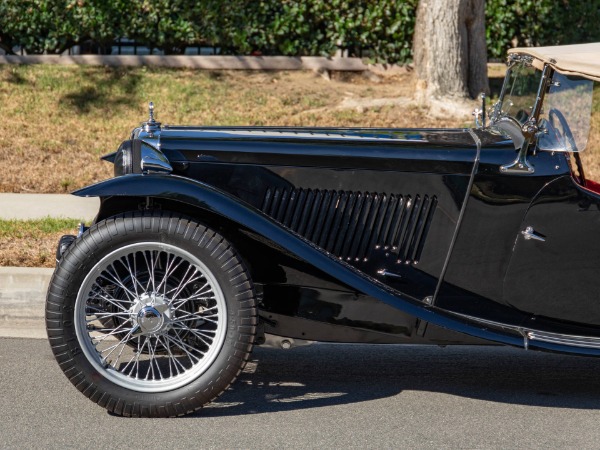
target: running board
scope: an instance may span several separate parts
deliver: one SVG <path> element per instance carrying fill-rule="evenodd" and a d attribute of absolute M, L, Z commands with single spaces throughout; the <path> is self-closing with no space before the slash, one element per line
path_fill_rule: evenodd
<path fill-rule="evenodd" d="M 532 341 L 539 341 L 563 345 L 587 348 L 600 349 L 600 338 L 595 337 L 568 335 L 560 334 L 556 333 L 527 330 L 526 334 L 528 339 Z"/>
<path fill-rule="evenodd" d="M 476 322 L 490 326 L 495 328 L 514 331 L 522 335 L 524 340 L 523 347 L 527 350 L 529 346 L 529 341 L 536 341 L 573 347 L 596 349 L 600 350 L 600 337 L 572 335 L 541 331 L 530 329 L 523 327 L 497 322 L 476 317 L 459 313 L 447 311 L 454 315 Z"/>

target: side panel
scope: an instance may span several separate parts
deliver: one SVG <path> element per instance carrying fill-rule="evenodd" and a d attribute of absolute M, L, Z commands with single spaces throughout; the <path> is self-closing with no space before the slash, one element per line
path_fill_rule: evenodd
<path fill-rule="evenodd" d="M 499 321 L 504 317 L 508 322 L 511 314 L 515 313 L 514 320 L 520 320 L 520 315 L 512 308 L 508 308 L 504 300 L 504 279 L 512 254 L 515 241 L 521 229 L 521 224 L 531 202 L 545 185 L 569 172 L 569 167 L 564 158 L 559 155 L 546 152 L 541 152 L 529 158 L 535 169 L 535 173 L 526 175 L 505 174 L 500 171 L 500 167 L 513 161 L 516 157 L 516 153 L 505 149 L 499 150 L 484 148 L 481 154 L 481 161 L 476 175 L 466 211 L 449 264 L 444 281 L 435 304 L 449 310 Z"/>
<path fill-rule="evenodd" d="M 279 135 L 266 131 L 264 137 L 256 132 L 244 137 L 243 141 L 231 139 L 232 130 L 197 134 L 192 140 L 181 131 L 165 132 L 161 137 L 162 149 L 171 161 L 179 161 L 180 174 L 210 184 L 239 198 L 336 257 L 405 294 L 421 299 L 434 294 L 458 221 L 477 152 L 474 140 L 465 130 L 438 132 L 413 130 L 413 134 L 387 132 L 396 138 L 327 140 L 324 133 L 318 138 L 295 138 L 293 133 Z"/>
<path fill-rule="evenodd" d="M 546 186 L 533 201 L 520 228 L 530 227 L 545 240 L 528 239 L 521 234 L 517 237 L 514 252 L 505 281 L 504 300 L 508 305 L 525 312 L 558 320 L 600 326 L 600 221 L 600 195 L 586 190 L 577 185 L 570 176 L 565 176 Z"/>
<path fill-rule="evenodd" d="M 309 242 L 283 227 L 265 215 L 246 205 L 235 198 L 212 187 L 196 181 L 172 175 L 128 175 L 102 182 L 79 190 L 75 194 L 81 196 L 98 196 L 106 199 L 110 197 L 127 197 L 140 202 L 149 197 L 180 203 L 215 216 L 221 216 L 223 220 L 251 231 L 255 236 L 274 248 L 278 246 L 281 253 L 303 261 L 350 289 L 369 297 L 417 319 L 434 325 L 498 343 L 517 346 L 522 346 L 524 342 L 520 330 L 500 324 L 496 325 L 471 318 L 450 313 L 439 308 L 428 306 L 419 300 L 395 291 L 318 248 Z M 529 341 L 529 348 L 589 355 L 600 355 L 600 349 L 595 346 L 573 346 L 558 342 L 542 341 Z"/>
<path fill-rule="evenodd" d="M 235 195 L 330 253 L 374 277 L 378 277 L 402 292 L 420 298 L 433 294 L 455 229 L 469 179 L 469 174 L 419 174 L 388 171 L 358 170 L 336 170 L 323 168 L 236 166 L 225 164 L 205 164 L 190 165 L 190 175 Z M 385 269 L 391 275 L 383 276 L 379 273 Z"/>

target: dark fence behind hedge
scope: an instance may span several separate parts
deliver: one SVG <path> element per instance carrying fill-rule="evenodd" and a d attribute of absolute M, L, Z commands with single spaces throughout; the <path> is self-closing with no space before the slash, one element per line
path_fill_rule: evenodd
<path fill-rule="evenodd" d="M 181 54 L 186 47 L 209 46 L 216 48 L 220 54 L 247 54 L 303 56 L 310 55 L 331 55 L 340 49 L 350 56 L 367 56 L 379 62 L 400 63 L 410 61 L 417 0 L 100 0 L 0 0 L 0 48 L 10 53 L 15 48 L 22 48 L 27 54 L 61 53 L 75 45 L 81 45 L 84 52 L 109 53 L 116 39 L 125 37 L 147 47 L 158 49 L 167 54 Z M 491 58 L 502 58 L 508 48 L 517 45 L 548 45 L 600 41 L 600 4 L 599 0 L 486 0 L 488 53 Z"/>

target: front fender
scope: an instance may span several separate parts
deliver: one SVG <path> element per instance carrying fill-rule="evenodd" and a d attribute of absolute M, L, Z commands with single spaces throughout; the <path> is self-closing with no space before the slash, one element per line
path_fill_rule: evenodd
<path fill-rule="evenodd" d="M 441 309 L 429 306 L 414 298 L 393 290 L 369 276 L 329 254 L 312 243 L 281 225 L 260 211 L 229 194 L 204 183 L 180 176 L 156 174 L 150 175 L 140 175 L 132 174 L 114 178 L 80 189 L 72 194 L 83 197 L 106 197 L 117 196 L 162 198 L 180 202 L 212 212 L 249 229 L 278 245 L 296 256 L 355 290 L 375 298 L 410 315 L 433 324 L 484 339 L 510 345 L 523 346 L 523 338 L 513 332 L 491 329 L 468 319 L 450 314 Z"/>

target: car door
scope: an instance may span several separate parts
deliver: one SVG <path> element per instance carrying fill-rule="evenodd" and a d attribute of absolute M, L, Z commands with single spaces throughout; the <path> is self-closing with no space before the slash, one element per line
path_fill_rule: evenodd
<path fill-rule="evenodd" d="M 514 251 L 508 268 L 504 284 L 504 302 L 524 312 L 559 320 L 600 326 L 600 238 L 600 195 L 578 185 L 569 175 L 557 179 L 543 188 L 532 202 L 525 216 L 515 243 Z"/>

